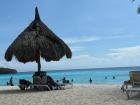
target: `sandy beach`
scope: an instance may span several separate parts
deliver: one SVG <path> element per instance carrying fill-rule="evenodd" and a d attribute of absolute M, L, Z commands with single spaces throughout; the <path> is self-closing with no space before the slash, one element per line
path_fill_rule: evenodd
<path fill-rule="evenodd" d="M 80 85 L 74 85 L 74 87 L 70 89 L 61 90 L 47 91 L 29 91 L 31 90 L 24 91 L 20 91 L 18 87 L 16 86 L 11 87 L 3 86 L 0 87 L 0 104 L 3 105 L 140 105 L 140 97 L 137 95 L 136 95 L 132 98 L 129 100 L 127 100 L 126 94 L 121 91 L 119 85 L 82 85 L 78 84 Z M 134 95 L 133 93 L 132 95 Z"/>

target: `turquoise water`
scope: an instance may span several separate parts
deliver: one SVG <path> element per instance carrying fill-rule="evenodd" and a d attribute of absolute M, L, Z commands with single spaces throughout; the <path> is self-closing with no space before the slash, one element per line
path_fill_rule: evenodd
<path fill-rule="evenodd" d="M 122 82 L 129 79 L 129 71 L 136 70 L 140 70 L 140 68 L 136 67 L 138 68 L 134 68 L 130 67 L 132 68 L 112 68 L 104 69 L 106 68 L 100 69 L 90 69 L 76 70 L 54 71 L 48 71 L 48 73 L 46 73 L 54 78 L 54 80 L 59 80 L 63 78 L 63 77 L 67 77 L 65 78 L 70 80 L 73 79 L 74 81 L 74 83 L 89 83 L 89 78 L 92 78 L 93 83 L 98 84 L 122 84 Z M 0 75 L 0 85 L 6 85 L 6 82 L 9 81 L 9 80 L 12 75 L 13 79 L 14 85 L 18 85 L 19 79 L 26 79 L 32 81 L 32 78 L 33 72 L 28 72 L 24 73 L 10 74 L 3 75 Z M 113 79 L 113 76 L 115 76 L 115 79 Z M 104 78 L 107 77 L 107 79 Z"/>

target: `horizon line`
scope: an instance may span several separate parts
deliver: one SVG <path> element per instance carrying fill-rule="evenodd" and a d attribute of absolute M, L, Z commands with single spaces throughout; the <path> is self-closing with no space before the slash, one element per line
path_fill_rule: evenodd
<path fill-rule="evenodd" d="M 55 70 L 45 70 L 46 72 L 50 72 L 61 71 L 59 72 L 64 71 L 69 71 L 80 70 L 84 70 L 84 69 L 88 70 L 92 70 L 93 68 L 93 70 L 98 69 L 106 69 L 119 68 L 140 68 L 140 66 L 122 66 L 118 67 L 104 67 L 90 68 L 79 68 L 75 69 L 77 68 L 69 69 L 63 69 L 59 70 L 61 69 Z M 33 72 L 37 72 L 35 71 L 19 71 L 21 72 L 16 71 L 19 73 Z"/>

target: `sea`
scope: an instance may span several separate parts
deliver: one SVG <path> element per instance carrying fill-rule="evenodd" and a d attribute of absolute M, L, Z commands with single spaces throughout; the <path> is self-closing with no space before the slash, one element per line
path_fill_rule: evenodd
<path fill-rule="evenodd" d="M 64 77 L 69 80 L 73 80 L 73 83 L 76 84 L 89 84 L 89 80 L 91 77 L 93 85 L 94 84 L 122 84 L 124 81 L 129 80 L 129 72 L 132 71 L 140 71 L 140 67 L 115 67 L 111 68 L 101 68 L 85 69 L 80 69 L 64 70 L 59 70 L 51 71 L 47 71 L 47 75 L 50 75 L 55 81 L 60 80 Z M 0 75 L 0 86 L 6 86 L 10 78 L 13 77 L 13 81 L 14 85 L 19 85 L 19 81 L 20 79 L 24 79 L 28 80 L 32 82 L 32 75 L 33 75 L 35 71 L 31 71 L 33 72 L 19 72 L 15 74 L 4 74 Z"/>

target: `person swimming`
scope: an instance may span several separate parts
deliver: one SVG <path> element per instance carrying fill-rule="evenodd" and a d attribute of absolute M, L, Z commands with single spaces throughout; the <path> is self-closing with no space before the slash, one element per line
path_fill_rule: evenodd
<path fill-rule="evenodd" d="M 113 76 L 113 79 L 115 79 L 115 76 Z"/>
<path fill-rule="evenodd" d="M 92 83 L 92 79 L 90 77 L 89 81 L 90 85 Z"/>

